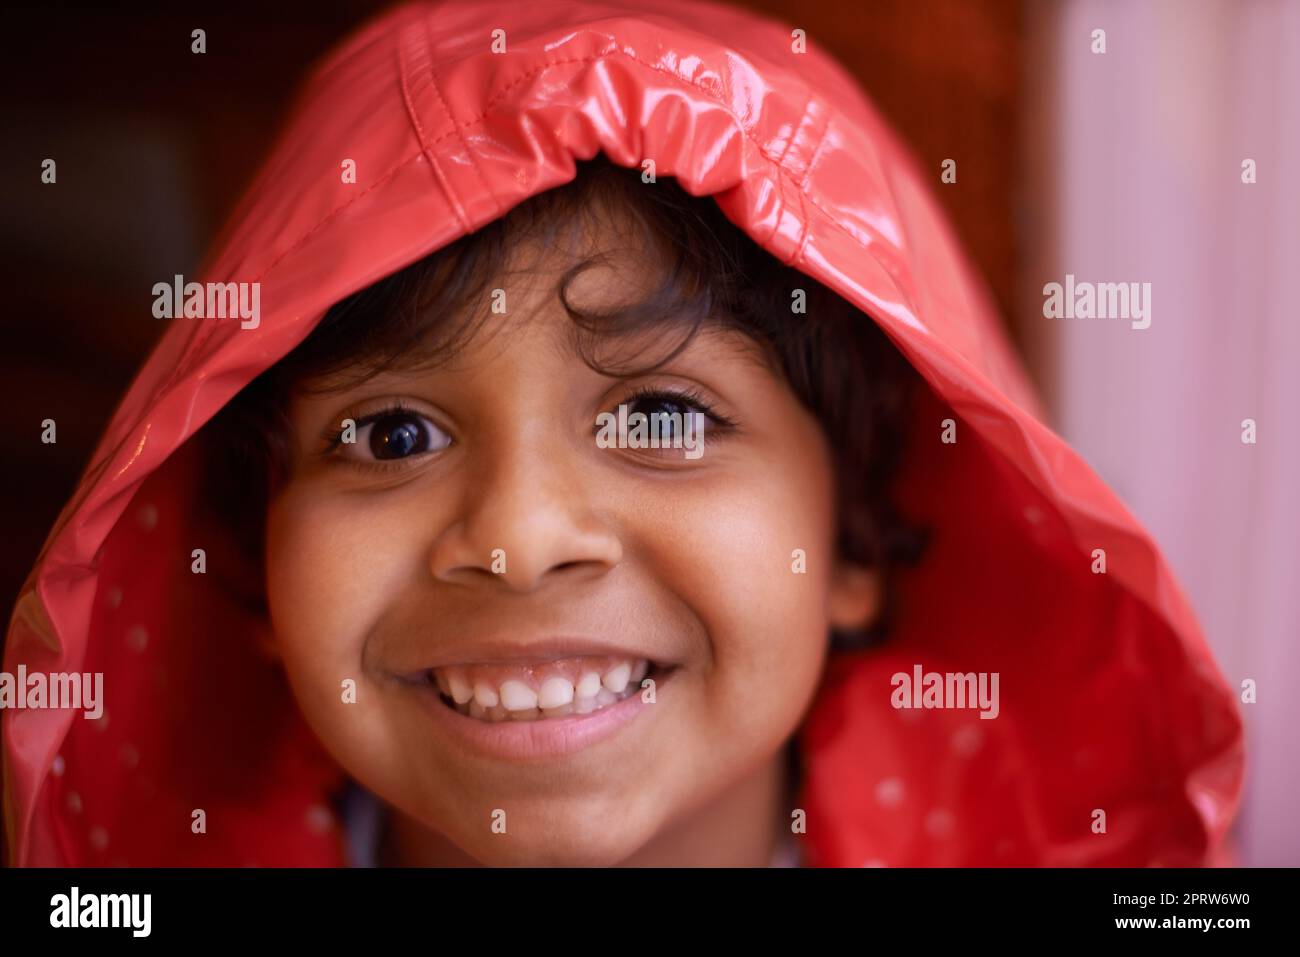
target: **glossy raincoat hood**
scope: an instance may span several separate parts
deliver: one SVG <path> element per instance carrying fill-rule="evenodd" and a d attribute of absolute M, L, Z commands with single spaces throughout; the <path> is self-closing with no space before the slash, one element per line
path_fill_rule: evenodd
<path fill-rule="evenodd" d="M 886 646 L 834 657 L 800 733 L 805 860 L 814 865 L 1191 865 L 1210 861 L 1235 812 L 1242 780 L 1242 723 L 1185 599 L 1153 542 L 1088 466 L 1047 425 L 987 299 L 928 192 L 938 176 L 920 174 L 854 81 L 810 40 L 806 53 L 794 53 L 790 28 L 724 7 L 692 2 L 453 2 L 396 8 L 359 31 L 312 74 L 277 145 L 197 279 L 261 283 L 261 322 L 174 321 L 128 392 L 24 587 L 6 638 L 4 671 L 105 672 L 106 717 L 90 722 L 75 710 L 10 710 L 3 719 L 4 810 L 9 862 L 20 865 L 327 865 L 343 863 L 343 841 L 327 797 L 343 776 L 307 729 L 278 670 L 251 649 L 261 621 L 222 591 L 220 576 L 190 574 L 190 549 L 221 540 L 222 524 L 200 518 L 194 433 L 245 385 L 299 343 L 333 303 L 497 218 L 528 197 L 571 180 L 576 162 L 601 152 L 628 168 L 653 158 L 658 173 L 713 201 L 760 246 L 839 293 L 879 324 L 928 384 L 899 493 L 904 509 L 935 530 L 925 559 L 901 581 L 901 618 Z M 995 721 L 970 710 L 895 710 L 890 676 L 923 670 L 999 673 L 1002 705 Z M 208 834 L 191 839 L 194 810 L 205 810 Z M 947 417 L 957 421 L 957 443 L 938 441 Z M 1107 552 L 1106 574 L 1092 573 L 1096 548 Z M 343 159 L 355 160 L 355 184 L 339 176 Z M 505 52 L 493 52 L 491 30 L 504 29 Z M 1094 832 L 1097 809 L 1106 811 L 1106 833 Z"/>

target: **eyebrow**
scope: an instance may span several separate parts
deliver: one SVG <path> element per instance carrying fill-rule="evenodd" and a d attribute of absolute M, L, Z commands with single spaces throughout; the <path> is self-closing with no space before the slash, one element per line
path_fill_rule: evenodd
<path fill-rule="evenodd" d="M 724 346 L 728 346 L 737 357 L 756 366 L 762 371 L 781 376 L 783 372 L 775 347 L 761 338 L 755 333 L 748 332 L 735 319 L 711 318 L 701 324 L 700 335 L 710 335 L 720 340 Z"/>

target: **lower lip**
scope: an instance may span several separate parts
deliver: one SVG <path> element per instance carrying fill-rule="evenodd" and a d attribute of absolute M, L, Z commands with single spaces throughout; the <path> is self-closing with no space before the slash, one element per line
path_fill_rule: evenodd
<path fill-rule="evenodd" d="M 556 758 L 575 753 L 609 738 L 639 717 L 646 710 L 660 705 L 659 697 L 665 684 L 676 673 L 676 667 L 655 676 L 656 703 L 644 703 L 639 690 L 614 704 L 588 714 L 526 720 L 485 721 L 461 714 L 442 700 L 436 685 L 420 686 L 419 691 L 426 697 L 436 721 L 453 736 L 478 753 L 497 759 L 521 762 Z"/>

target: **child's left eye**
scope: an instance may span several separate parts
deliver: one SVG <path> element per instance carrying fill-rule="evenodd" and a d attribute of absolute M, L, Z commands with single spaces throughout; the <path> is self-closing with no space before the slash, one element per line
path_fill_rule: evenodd
<path fill-rule="evenodd" d="M 714 430 L 733 428 L 734 423 L 711 406 L 703 396 L 692 390 L 659 389 L 652 387 L 638 390 L 622 401 L 629 413 L 638 412 L 648 416 L 659 416 L 670 417 L 677 414 L 681 418 L 694 413 L 701 413 Z"/>
<path fill-rule="evenodd" d="M 344 457 L 362 461 L 386 461 L 406 459 L 442 450 L 450 444 L 450 437 L 426 417 L 411 410 L 387 410 L 369 415 L 357 421 L 354 442 L 347 442 L 341 431 L 335 444 Z"/>

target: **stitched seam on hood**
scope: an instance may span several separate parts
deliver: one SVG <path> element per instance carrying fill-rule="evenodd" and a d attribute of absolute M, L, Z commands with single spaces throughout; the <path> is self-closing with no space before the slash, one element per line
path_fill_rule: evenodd
<path fill-rule="evenodd" d="M 421 155 L 425 156 L 430 165 L 431 172 L 441 187 L 455 214 L 462 228 L 468 233 L 471 229 L 469 219 L 459 200 L 435 158 L 412 100 L 408 78 L 405 44 L 401 43 L 399 38 L 397 56 L 400 86 L 405 110 L 421 148 Z"/>
<path fill-rule="evenodd" d="M 482 169 L 475 151 L 470 149 L 444 95 L 442 94 L 438 80 L 436 65 L 432 56 L 429 56 L 429 77 L 433 90 L 439 101 L 446 116 L 465 151 L 469 156 L 485 192 L 493 198 L 498 217 L 506 213 L 501 200 L 492 189 L 490 184 Z M 429 30 L 430 18 L 426 16 L 423 20 L 424 39 L 427 48 L 431 49 L 433 45 Z"/>
<path fill-rule="evenodd" d="M 773 216 L 773 222 L 772 227 L 765 240 L 765 245 L 770 245 L 779 230 L 781 217 L 787 206 L 785 195 L 785 182 L 786 178 L 784 168 L 785 157 L 801 133 L 811 111 L 814 95 L 810 92 L 802 109 L 799 121 L 786 143 L 785 147 L 775 161 L 775 170 L 777 175 L 778 193 L 777 199 L 779 207 Z M 760 152 L 766 155 L 760 144 Z"/>
<path fill-rule="evenodd" d="M 835 111 L 829 108 L 826 111 L 826 117 L 822 131 L 816 142 L 803 169 L 798 185 L 799 192 L 806 192 L 808 181 L 811 177 L 813 166 L 828 136 Z"/>
<path fill-rule="evenodd" d="M 829 133 L 833 112 L 828 109 L 823 129 L 810 154 L 796 189 L 800 204 L 800 213 L 802 228 L 800 238 L 790 262 L 793 266 L 802 260 L 804 251 L 811 232 L 811 220 L 807 213 L 806 204 L 812 201 L 807 192 L 807 183 L 811 175 L 813 165 Z"/>

